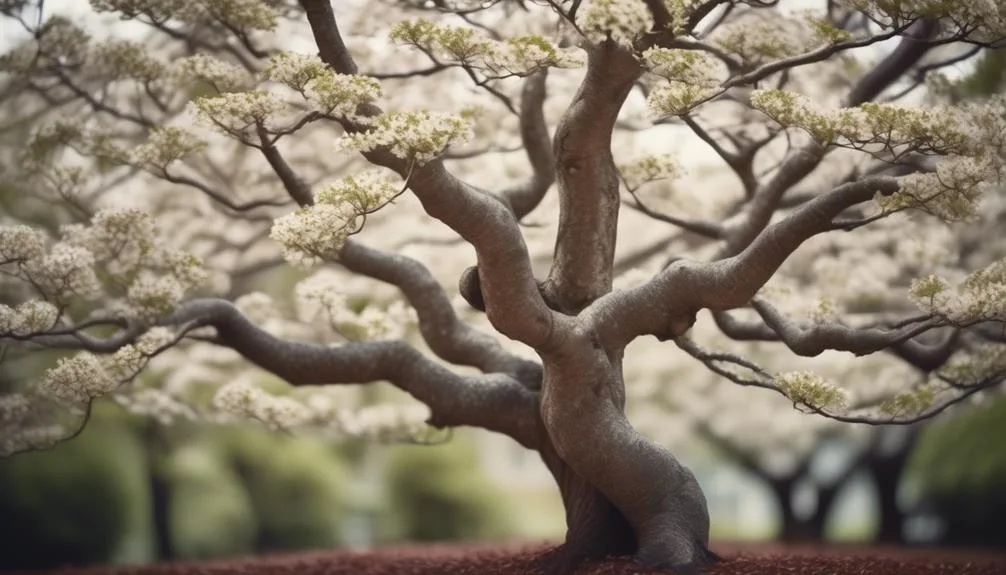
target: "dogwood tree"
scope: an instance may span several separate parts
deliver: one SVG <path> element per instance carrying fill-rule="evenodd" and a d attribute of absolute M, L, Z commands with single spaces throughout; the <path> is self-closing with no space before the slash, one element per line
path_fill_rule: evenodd
<path fill-rule="evenodd" d="M 694 477 L 666 449 L 638 432 L 624 414 L 633 340 L 654 337 L 738 385 L 735 398 L 773 392 L 798 409 L 840 422 L 909 424 L 999 384 L 1002 374 L 1003 261 L 948 256 L 974 230 L 962 225 L 990 215 L 982 195 L 1002 177 L 1006 127 L 1004 100 L 933 107 L 899 103 L 938 70 L 1006 37 L 1003 3 L 843 1 L 793 11 L 778 2 L 715 0 L 445 1 L 333 5 L 325 0 L 231 0 L 213 3 L 148 0 L 91 0 L 92 10 L 123 20 L 104 38 L 37 3 L 15 0 L 0 5 L 27 38 L 0 58 L 7 105 L 35 127 L 30 138 L 6 149 L 7 192 L 21 197 L 0 230 L 6 304 L 0 308 L 0 338 L 17 355 L 51 348 L 80 352 L 58 358 L 39 381 L 2 396 L 0 419 L 6 452 L 45 447 L 79 431 L 95 398 L 111 394 L 133 408 L 170 418 L 245 414 L 276 428 L 321 427 L 362 434 L 366 429 L 474 426 L 498 432 L 539 453 L 557 481 L 567 512 L 567 541 L 541 561 L 545 571 L 566 571 L 585 557 L 632 553 L 639 562 L 687 571 L 710 563 L 706 501 Z M 929 374 L 924 378 L 847 382 L 840 371 L 827 378 L 801 363 L 763 365 L 718 346 L 717 339 L 781 341 L 794 356 L 814 357 L 828 350 L 862 356 L 890 352 Z M 137 385 L 137 375 L 158 360 L 166 373 L 243 361 L 309 391 L 275 395 L 239 376 L 216 392 L 213 409 L 198 412 L 169 392 Z M 426 406 L 420 411 L 345 414 L 330 387 L 388 381 Z M 665 266 L 625 274 L 614 289 L 616 245 L 640 240 L 621 204 L 682 232 L 632 255 L 630 264 L 663 251 Z M 242 280 L 281 261 L 319 271 L 297 286 L 296 313 L 284 315 L 267 295 L 242 291 Z M 438 278 L 460 246 L 412 239 L 451 232 L 471 261 L 456 282 L 469 310 L 460 310 Z M 346 297 L 361 277 L 397 287 L 409 306 L 384 305 L 375 287 L 362 301 Z M 698 144 L 717 157 L 730 179 L 682 168 Z M 935 233 L 945 249 L 934 252 L 907 249 L 914 229 Z M 388 215 L 414 202 L 427 217 L 407 223 Z M 539 222 L 557 225 L 545 256 Z M 856 281 L 856 269 L 883 268 L 870 282 Z M 805 95 L 822 82 L 834 89 L 816 101 Z M 391 235 L 411 253 L 392 252 Z"/>

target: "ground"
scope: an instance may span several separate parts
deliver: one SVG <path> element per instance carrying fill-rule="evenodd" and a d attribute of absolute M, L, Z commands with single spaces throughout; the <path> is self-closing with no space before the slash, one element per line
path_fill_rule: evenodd
<path fill-rule="evenodd" d="M 382 549 L 372 551 L 328 551 L 231 560 L 132 567 L 65 569 L 51 573 L 65 575 L 491 575 L 523 575 L 533 560 L 549 548 L 541 545 L 480 545 L 443 544 Z M 726 559 L 709 571 L 709 575 L 848 575 L 856 574 L 901 575 L 951 574 L 958 575 L 993 575 L 1006 573 L 1006 552 L 923 549 L 873 548 L 836 546 L 822 547 L 786 547 L 770 544 L 720 544 L 713 548 Z M 576 575 L 646 575 L 666 572 L 644 569 L 626 560 L 608 560 L 585 564 Z"/>

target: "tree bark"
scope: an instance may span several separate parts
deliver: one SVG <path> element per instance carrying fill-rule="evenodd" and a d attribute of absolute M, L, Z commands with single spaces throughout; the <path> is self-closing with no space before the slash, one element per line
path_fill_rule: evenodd
<path fill-rule="evenodd" d="M 636 542 L 635 559 L 644 565 L 671 568 L 680 573 L 694 572 L 717 559 L 708 549 L 709 521 L 706 501 L 693 474 L 676 460 L 671 453 L 638 433 L 624 416 L 624 384 L 621 372 L 621 352 L 606 352 L 594 338 L 574 328 L 555 350 L 543 355 L 545 371 L 541 401 L 541 417 L 550 447 L 542 452 L 548 462 L 551 448 L 569 471 L 558 465 L 551 466 L 564 492 L 570 531 L 565 546 L 570 549 L 588 548 L 591 539 L 614 534 L 614 546 L 628 544 L 619 527 L 621 521 L 608 507 L 609 503 L 631 527 Z"/>

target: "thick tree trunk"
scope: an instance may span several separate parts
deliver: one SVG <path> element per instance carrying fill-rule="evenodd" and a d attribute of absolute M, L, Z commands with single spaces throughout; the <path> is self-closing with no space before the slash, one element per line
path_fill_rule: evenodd
<path fill-rule="evenodd" d="M 709 521 L 706 501 L 693 475 L 666 450 L 635 431 L 624 415 L 624 385 L 622 380 L 620 354 L 613 358 L 589 340 L 569 342 L 559 354 L 545 356 L 545 374 L 541 404 L 542 423 L 550 445 L 541 451 L 547 462 L 558 459 L 550 465 L 562 489 L 569 522 L 569 532 L 564 548 L 580 556 L 601 552 L 617 552 L 631 547 L 632 540 L 625 532 L 623 521 L 630 526 L 635 540 L 635 557 L 640 563 L 650 566 L 670 567 L 679 573 L 690 573 L 717 560 L 708 549 Z"/>
<path fill-rule="evenodd" d="M 897 492 L 901 477 L 909 452 L 908 451 L 889 457 L 876 457 L 868 463 L 875 482 L 878 500 L 879 523 L 875 541 L 879 543 L 899 545 L 904 543 L 903 525 L 904 515 L 897 502 Z"/>

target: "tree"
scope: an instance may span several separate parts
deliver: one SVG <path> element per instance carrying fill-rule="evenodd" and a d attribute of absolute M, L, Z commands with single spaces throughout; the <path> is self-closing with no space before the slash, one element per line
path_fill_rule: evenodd
<path fill-rule="evenodd" d="M 927 109 L 893 102 L 915 92 L 928 72 L 960 60 L 930 61 L 934 48 L 953 44 L 992 45 L 1006 35 L 1002 3 L 830 1 L 813 13 L 785 12 L 778 2 L 658 0 L 398 2 L 381 12 L 336 9 L 325 0 L 239 0 L 166 3 L 155 0 L 92 0 L 91 8 L 129 20 L 120 36 L 155 33 L 141 43 L 116 37 L 104 41 L 27 1 L 4 2 L 3 11 L 29 32 L 0 62 L 9 79 L 8 101 L 29 102 L 44 120 L 30 141 L 7 154 L 30 198 L 63 198 L 72 209 L 48 216 L 62 226 L 56 239 L 34 227 L 11 225 L 0 229 L 0 260 L 18 289 L 16 307 L 0 308 L 0 335 L 18 355 L 41 347 L 83 351 L 60 359 L 36 384 L 3 398 L 4 450 L 14 452 L 66 439 L 82 426 L 94 397 L 111 394 L 134 406 L 146 401 L 180 413 L 177 396 L 135 384 L 136 375 L 158 356 L 175 371 L 208 344 L 232 351 L 213 361 L 244 360 L 298 387 L 389 382 L 426 406 L 430 428 L 474 426 L 503 434 L 539 453 L 557 481 L 567 512 L 567 541 L 541 563 L 546 571 L 564 571 L 586 557 L 632 553 L 639 562 L 690 571 L 711 562 L 707 505 L 694 476 L 664 448 L 639 433 L 626 418 L 625 347 L 646 335 L 672 342 L 721 377 L 785 397 L 797 408 L 842 422 L 909 424 L 932 416 L 1002 380 L 1002 261 L 976 269 L 925 260 L 908 286 L 897 276 L 854 307 L 818 302 L 808 322 L 769 296 L 783 266 L 814 271 L 802 254 L 821 249 L 821 238 L 852 238 L 881 226 L 936 226 L 987 216 L 979 196 L 1003 174 L 1004 100 Z M 773 371 L 732 353 L 706 348 L 688 335 L 703 309 L 726 338 L 783 342 L 797 357 L 833 350 L 862 356 L 888 351 L 934 375 L 854 398 L 812 371 Z M 415 343 L 376 293 L 355 301 L 332 294 L 344 275 L 320 272 L 299 286 L 298 321 L 289 320 L 262 294 L 241 293 L 241 279 L 279 264 L 266 232 L 291 264 L 306 267 L 328 264 L 397 287 L 413 311 L 422 344 Z M 458 292 L 484 318 L 464 322 L 427 262 L 368 246 L 358 238 L 402 233 L 384 214 L 412 197 L 428 217 L 411 233 L 450 230 L 476 260 L 459 275 Z M 641 93 L 664 133 L 707 145 L 734 177 L 719 196 L 688 209 L 708 191 L 708 181 L 661 204 L 659 181 L 680 171 L 666 154 L 614 158 L 641 146 Z M 250 415 L 273 427 L 361 427 L 333 407 L 327 391 L 268 392 L 240 378 L 216 392 L 214 407 Z M 683 233 L 638 254 L 674 254 L 657 272 L 633 275 L 613 291 L 619 226 L 624 202 Z M 529 220 L 555 197 L 559 206 L 554 242 L 544 242 Z M 512 169 L 508 154 L 507 125 L 515 125 L 527 165 Z M 817 104 L 799 93 L 810 82 L 834 84 L 832 97 Z M 887 40 L 897 44 L 864 73 L 862 58 Z M 357 173 L 339 154 L 361 159 L 380 170 Z M 570 102 L 546 95 L 576 85 Z M 834 247 L 861 254 L 849 239 Z"/>

